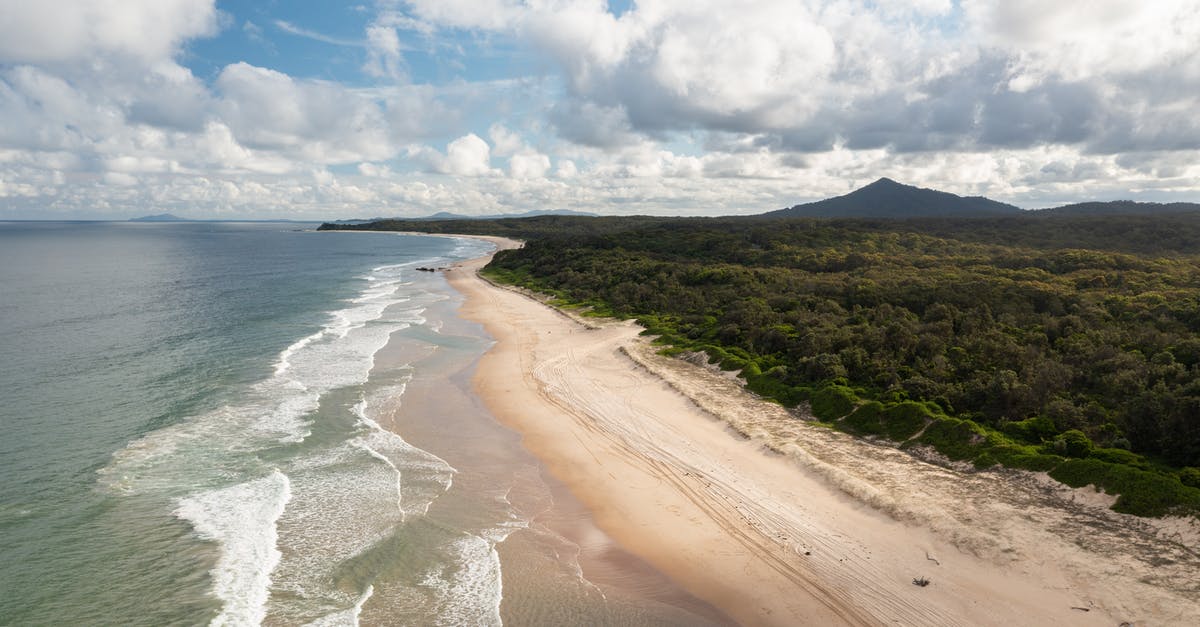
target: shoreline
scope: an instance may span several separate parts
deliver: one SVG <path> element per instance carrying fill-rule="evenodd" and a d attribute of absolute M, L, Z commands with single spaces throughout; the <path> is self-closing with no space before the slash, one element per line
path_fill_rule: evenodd
<path fill-rule="evenodd" d="M 491 254 L 453 266 L 446 279 L 465 299 L 459 315 L 482 325 L 497 343 L 480 359 L 473 382 L 476 393 L 497 419 L 522 435 L 522 443 L 590 510 L 598 526 L 624 547 L 741 624 L 1010 624 L 1035 617 L 1044 623 L 1112 625 L 1127 621 L 1170 621 L 1200 615 L 1200 610 L 1137 581 L 1136 576 L 1101 567 L 1094 580 L 1087 569 L 1099 557 L 1036 533 L 1037 521 L 990 534 L 986 523 L 974 530 L 954 499 L 929 490 L 983 488 L 989 477 L 962 476 L 892 449 L 813 427 L 756 398 L 719 374 L 658 356 L 633 323 L 606 321 L 583 325 L 573 317 L 514 290 L 492 284 L 475 273 L 491 259 Z M 858 458 L 867 453 L 896 476 L 875 476 Z M 482 237 L 501 248 L 516 246 L 511 239 Z M 929 587 L 913 586 L 918 577 L 928 577 Z M 1037 543 L 1052 544 L 1042 556 Z M 928 495 L 934 503 L 911 503 Z"/>

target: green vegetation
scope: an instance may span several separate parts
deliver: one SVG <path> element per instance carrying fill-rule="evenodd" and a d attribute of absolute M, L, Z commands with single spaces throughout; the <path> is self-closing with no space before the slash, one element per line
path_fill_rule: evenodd
<path fill-rule="evenodd" d="M 1200 253 L 1200 214 L 1161 216 L 1024 216 L 974 219 L 870 220 L 605 218 L 436 223 L 445 232 L 485 232 L 526 238 L 525 248 L 499 253 L 487 271 L 493 278 L 539 290 L 607 315 L 636 318 L 672 350 L 704 351 L 725 370 L 739 370 L 749 389 L 790 407 L 808 401 L 815 417 L 847 432 L 895 440 L 903 447 L 930 446 L 949 458 L 984 468 L 996 465 L 1047 471 L 1068 485 L 1094 484 L 1121 495 L 1114 509 L 1145 515 L 1200 511 Z"/>

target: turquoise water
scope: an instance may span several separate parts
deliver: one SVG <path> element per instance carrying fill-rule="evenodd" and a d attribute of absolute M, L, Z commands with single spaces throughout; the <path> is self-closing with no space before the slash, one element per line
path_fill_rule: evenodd
<path fill-rule="evenodd" d="M 480 327 L 456 317 L 461 300 L 440 274 L 416 270 L 479 256 L 492 246 L 476 240 L 378 233 L 317 233 L 300 226 L 271 224 L 0 223 L 0 625 L 564 625 L 700 625 L 726 619 L 605 539 L 585 511 L 521 446 L 519 436 L 497 424 L 471 391 L 473 364 L 492 343 Z M 597 556 L 584 566 L 583 538 Z"/>

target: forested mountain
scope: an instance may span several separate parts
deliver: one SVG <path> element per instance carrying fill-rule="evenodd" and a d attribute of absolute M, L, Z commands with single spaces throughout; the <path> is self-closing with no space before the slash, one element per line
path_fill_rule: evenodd
<path fill-rule="evenodd" d="M 766 213 L 760 216 L 770 218 L 791 217 L 903 219 L 949 217 L 992 217 L 1025 215 L 1048 216 L 1092 216 L 1149 215 L 1200 212 L 1200 203 L 1177 202 L 1171 203 L 1138 202 L 1126 200 L 1103 202 L 1087 202 L 1046 209 L 1026 211 L 1015 206 L 981 197 L 964 197 L 945 192 L 902 184 L 887 178 L 883 178 L 848 194 Z"/>
<path fill-rule="evenodd" d="M 767 213 L 762 217 L 850 217 L 875 218 L 952 217 L 996 215 L 1014 215 L 1022 212 L 1020 208 L 981 197 L 964 197 L 945 192 L 902 184 L 887 178 L 880 179 L 848 194 Z"/>

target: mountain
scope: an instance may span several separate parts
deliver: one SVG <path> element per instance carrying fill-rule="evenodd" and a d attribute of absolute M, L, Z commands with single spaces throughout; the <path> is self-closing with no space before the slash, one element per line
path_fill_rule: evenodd
<path fill-rule="evenodd" d="M 1124 200 L 1105 202 L 1085 202 L 1037 211 L 1037 215 L 1135 215 L 1170 214 L 1192 212 L 1200 212 L 1200 203 L 1179 202 L 1169 203 L 1139 202 Z"/>
<path fill-rule="evenodd" d="M 163 213 L 161 214 L 150 215 L 129 219 L 133 222 L 173 222 L 190 221 L 189 219 L 180 217 L 169 213 Z"/>
<path fill-rule="evenodd" d="M 902 184 L 887 178 L 881 178 L 871 184 L 844 195 L 762 214 L 761 217 L 835 217 L 880 218 L 953 217 L 1017 215 L 1023 213 L 1020 208 L 978 196 L 964 197 L 945 192 Z"/>

